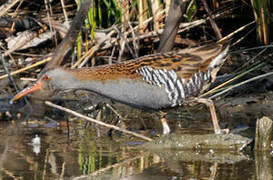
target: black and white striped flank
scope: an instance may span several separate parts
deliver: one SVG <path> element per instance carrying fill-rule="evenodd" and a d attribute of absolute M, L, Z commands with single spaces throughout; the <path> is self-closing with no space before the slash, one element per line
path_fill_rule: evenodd
<path fill-rule="evenodd" d="M 172 70 L 167 71 L 166 69 L 155 69 L 148 66 L 144 66 L 137 70 L 137 74 L 138 73 L 143 76 L 143 80 L 149 83 L 159 87 L 165 87 L 165 90 L 168 95 L 169 101 L 171 102 L 171 106 L 181 105 L 186 98 L 192 96 L 196 96 L 202 89 L 205 84 L 210 81 L 211 77 L 211 71 L 210 69 L 208 70 L 204 73 L 200 71 L 199 71 L 193 75 L 195 76 L 192 77 L 187 81 L 181 77 L 178 77 L 176 71 Z"/>

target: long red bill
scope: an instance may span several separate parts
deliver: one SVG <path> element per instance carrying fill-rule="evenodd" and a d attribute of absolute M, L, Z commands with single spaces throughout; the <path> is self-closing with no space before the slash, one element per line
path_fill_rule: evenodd
<path fill-rule="evenodd" d="M 21 91 L 14 96 L 10 101 L 11 104 L 15 101 L 25 96 L 30 93 L 34 92 L 41 89 L 41 84 L 39 83 L 35 83 L 34 85 L 26 88 Z"/>

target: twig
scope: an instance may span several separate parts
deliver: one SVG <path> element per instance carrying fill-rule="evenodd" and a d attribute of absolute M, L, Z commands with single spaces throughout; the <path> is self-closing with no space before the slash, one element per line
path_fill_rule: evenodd
<path fill-rule="evenodd" d="M 66 12 L 64 0 L 61 0 L 61 3 L 64 16 L 65 20 L 65 22 L 68 22 L 68 17 Z"/>
<path fill-rule="evenodd" d="M 12 72 L 10 74 L 11 76 L 22 72 L 35 67 L 45 63 L 49 61 L 50 61 L 51 58 L 50 57 L 46 59 L 45 59 L 34 64 L 20 69 Z M 0 76 L 0 80 L 5 78 L 8 77 L 8 74 L 7 74 Z"/>
<path fill-rule="evenodd" d="M 112 36 L 115 32 L 115 30 L 113 30 L 107 34 L 104 39 L 103 39 L 98 43 L 86 52 L 72 67 L 73 68 L 78 67 L 76 66 L 82 67 L 84 62 L 81 62 L 85 59 L 89 59 L 87 58 L 90 57 L 99 49 L 102 44 Z"/>
<path fill-rule="evenodd" d="M 44 0 L 46 11 L 47 16 L 47 20 L 49 24 L 50 32 L 52 32 L 53 34 L 54 30 L 52 27 L 51 18 L 51 16 L 53 14 L 49 13 L 53 11 L 51 11 L 51 7 L 50 3 L 52 3 L 47 0 Z M 57 43 L 57 40 L 55 35 L 54 38 L 55 43 Z"/>
<path fill-rule="evenodd" d="M 110 169 L 112 169 L 118 167 L 122 165 L 130 162 L 140 158 L 146 155 L 142 155 L 140 156 L 135 157 L 128 159 L 127 159 L 123 161 L 122 162 L 107 166 L 107 167 L 99 169 L 95 171 L 88 175 L 83 175 L 76 177 L 72 178 L 75 180 L 81 179 L 85 179 L 91 176 L 95 176 Z"/>
<path fill-rule="evenodd" d="M 216 35 L 217 39 L 218 40 L 222 38 L 222 36 L 219 29 L 217 25 L 213 19 L 209 8 L 207 2 L 206 4 L 206 0 L 202 0 L 202 2 L 206 11 L 207 11 L 208 17 L 212 27 Z"/>
<path fill-rule="evenodd" d="M 234 46 L 239 43 L 244 39 L 256 29 L 256 27 L 253 27 L 253 28 L 241 37 L 235 42 L 234 43 L 233 42 L 231 46 Z"/>
<path fill-rule="evenodd" d="M 134 53 L 136 58 L 140 56 L 138 54 L 139 50 L 139 43 L 140 42 L 136 41 L 136 36 L 134 31 L 132 31 L 132 37 L 134 49 Z M 132 30 L 133 28 L 130 22 L 128 24 L 130 29 Z"/>
<path fill-rule="evenodd" d="M 253 64 L 252 67 L 254 68 L 251 68 L 248 70 L 244 72 L 240 73 L 236 76 L 219 85 L 212 89 L 201 95 L 200 97 L 204 97 L 205 96 L 213 93 L 217 91 L 217 90 L 230 83 L 237 79 L 238 79 L 251 72 L 255 70 L 264 65 L 265 65 L 264 61 L 263 63 L 261 63 L 257 65 L 256 64 L 258 63 Z M 243 64 L 242 68 L 241 69 L 245 66 L 247 66 L 245 65 L 250 63 L 248 62 L 251 62 L 267 50 L 267 48 L 264 49 L 255 56 L 248 61 L 247 63 Z M 225 38 L 226 37 L 222 38 L 225 39 Z M 238 70 L 234 71 L 237 72 L 237 71 Z"/>
<path fill-rule="evenodd" d="M 233 72 L 235 73 L 242 70 L 243 69 L 247 67 L 250 67 L 248 66 L 252 63 L 250 62 L 256 62 L 255 64 L 257 64 L 261 62 L 263 60 L 253 61 L 255 60 L 265 52 L 269 49 L 266 47 L 266 48 L 262 50 L 253 57 L 251 58 L 241 66 Z M 255 65 L 253 64 L 252 64 L 253 67 Z"/>
<path fill-rule="evenodd" d="M 5 57 L 1 54 L 3 53 L 0 53 L 0 57 L 4 68 L 5 72 L 8 76 L 9 80 L 13 85 L 16 91 L 18 91 L 18 89 L 15 82 L 14 81 L 13 77 L 11 76 L 9 71 L 6 65 L 5 58 L 4 60 Z"/>
<path fill-rule="evenodd" d="M 116 126 L 104 123 L 105 122 L 98 121 L 94 119 L 81 114 L 69 109 L 52 103 L 48 101 L 45 101 L 45 104 L 49 106 L 53 107 L 66 112 L 72 114 L 76 116 L 84 119 L 91 122 L 96 123 L 100 125 L 108 128 L 117 130 L 122 132 L 125 133 L 135 136 L 148 141 L 152 141 L 153 139 L 147 137 L 137 133 L 131 131 L 125 130 L 127 129 L 120 128 Z"/>
<path fill-rule="evenodd" d="M 115 51 L 115 45 L 112 50 L 111 56 L 109 57 L 108 62 L 109 65 L 112 65 L 112 59 L 114 55 Z"/>
<path fill-rule="evenodd" d="M 218 41 L 219 42 L 223 41 L 230 38 L 235 34 L 243 30 L 250 25 L 255 23 L 255 21 L 253 21 L 241 27 L 228 35 Z"/>
<path fill-rule="evenodd" d="M 264 77 L 273 75 L 273 72 L 270 72 L 268 73 L 254 77 L 242 82 L 228 88 L 210 97 L 210 99 L 217 97 L 229 91 L 234 88 L 238 87 L 245 84 L 259 79 L 264 78 Z"/>
<path fill-rule="evenodd" d="M 139 0 L 138 5 L 137 3 L 138 7 L 138 17 L 139 25 L 138 25 L 140 32 L 143 32 L 146 26 L 146 24 L 144 24 L 145 16 L 144 7 L 143 9 L 144 4 L 143 0 Z"/>
<path fill-rule="evenodd" d="M 55 53 L 50 62 L 46 66 L 43 70 L 44 73 L 47 69 L 53 68 L 57 66 L 60 66 L 68 52 L 73 48 L 73 44 L 74 44 L 77 38 L 79 32 L 82 25 L 83 21 L 87 15 L 88 11 L 89 10 L 91 1 L 89 0 L 83 0 L 80 8 L 72 22 L 72 23 L 65 37 L 61 43 L 62 44 L 59 44 L 55 51 Z"/>
<path fill-rule="evenodd" d="M 113 35 L 115 31 L 113 30 L 109 32 L 104 39 L 102 39 L 99 43 L 94 46 L 79 59 L 72 67 L 73 68 L 79 67 L 77 68 L 79 68 L 83 66 L 87 61 L 89 57 L 93 56 L 93 55 L 100 47 L 100 50 L 104 50 L 109 48 L 113 46 L 118 40 L 118 38 L 116 38 L 112 40 L 108 43 L 103 46 L 102 45 L 104 42 L 110 39 L 111 35 Z M 192 22 L 188 23 L 184 23 L 178 28 L 183 28 L 177 31 L 180 33 L 188 30 L 204 23 L 209 19 L 207 18 L 205 19 L 199 20 Z M 163 32 L 163 29 L 158 29 L 160 30 L 150 32 L 146 34 L 139 36 L 135 38 L 129 38 L 128 41 L 129 42 L 136 40 L 140 40 L 149 37 L 157 36 Z M 140 25 L 138 25 L 124 33 L 126 34 L 128 34 L 132 33 L 138 29 Z M 240 28 L 232 34 L 230 36 L 234 35 L 233 34 L 243 30 L 246 27 L 254 22 L 256 21 L 254 21 L 249 24 L 245 25 L 245 26 Z M 153 20 L 153 17 L 151 17 L 149 18 L 143 22 L 143 25 L 145 25 L 149 23 L 149 22 Z M 212 17 L 215 19 L 222 16 L 221 15 L 224 13 L 220 13 L 215 15 Z M 160 15 L 164 14 L 166 10 L 162 10 L 159 14 Z"/>
<path fill-rule="evenodd" d="M 26 48 L 27 46 L 32 46 L 32 44 L 30 45 L 31 41 L 35 40 L 34 39 L 39 37 L 39 34 L 44 32 L 44 30 L 39 31 L 41 32 L 36 32 L 28 30 L 21 33 L 21 34 L 14 38 L 13 39 L 14 42 L 10 43 L 11 44 L 9 49 L 5 51 L 4 56 L 8 56 L 9 55 L 15 51 L 19 49 Z"/>
<path fill-rule="evenodd" d="M 31 78 L 23 77 L 19 79 L 22 81 L 32 81 L 33 82 L 37 80 L 36 78 Z"/>
<path fill-rule="evenodd" d="M 233 51 L 230 53 L 233 54 L 242 52 L 255 50 L 267 48 L 273 48 L 273 44 L 269 44 L 271 45 L 263 45 L 255 47 L 244 49 Z"/>
<path fill-rule="evenodd" d="M 106 107 L 108 107 L 112 112 L 118 116 L 118 118 L 119 118 L 123 120 L 127 120 L 121 116 L 110 104 L 106 103 Z"/>
<path fill-rule="evenodd" d="M 138 40 L 143 39 L 147 37 L 153 36 L 157 36 L 163 32 L 163 29 L 161 29 L 157 31 L 153 31 L 150 33 L 145 34 L 141 36 L 136 37 L 135 41 L 136 40 Z M 113 46 L 118 40 L 118 38 L 116 38 L 113 40 L 109 43 L 108 43 L 101 48 L 101 50 L 104 50 L 109 48 Z M 137 31 L 140 27 L 140 24 L 127 31 L 126 34 L 129 34 L 134 32 L 132 31 Z M 143 25 L 145 25 L 149 23 L 149 22 L 153 20 L 153 17 L 151 17 L 149 18 L 143 22 Z M 165 13 L 165 10 L 161 10 L 163 11 L 159 12 L 159 15 L 161 15 Z M 133 41 L 133 39 L 131 38 L 129 38 L 128 41 L 129 42 Z M 105 42 L 107 40 L 106 38 Z"/>
<path fill-rule="evenodd" d="M 118 33 L 119 37 L 118 39 L 120 39 L 119 44 L 120 47 L 119 50 L 118 60 L 116 61 L 121 62 L 121 58 L 125 49 L 126 37 L 125 33 L 123 36 L 122 32 L 123 33 L 122 31 Z"/>
<path fill-rule="evenodd" d="M 178 33 L 182 33 L 182 32 L 190 30 L 190 29 L 205 23 L 208 21 L 208 18 L 204 19 L 202 19 L 187 23 L 184 23 L 180 24 L 179 28 Z M 135 39 L 131 38 L 128 39 L 128 42 L 130 42 L 134 40 L 138 40 L 145 39 L 145 38 L 158 36 L 162 33 L 164 29 L 160 29 L 156 31 L 152 31 L 142 35 L 136 37 Z M 248 26 L 256 22 L 254 21 L 252 21 L 252 22 L 242 27 L 225 37 L 220 40 L 221 41 L 222 41 L 233 36 L 235 34 L 243 30 Z M 118 39 L 116 38 L 111 41 L 111 42 L 104 45 L 100 50 L 105 50 L 111 47 L 116 43 Z M 221 17 L 222 14 L 226 13 L 226 10 L 225 12 L 214 15 L 213 18 L 216 19 L 220 17 Z M 125 33 L 132 33 L 132 31 L 136 31 L 137 30 L 139 26 L 136 26 L 132 29 Z M 149 22 L 154 18 L 152 17 L 142 22 L 145 24 Z M 164 13 L 166 11 L 164 10 L 160 12 L 160 15 Z M 232 8 L 230 11 L 233 10 Z"/>
<path fill-rule="evenodd" d="M 10 147 L 8 146 L 10 146 L 9 142 L 11 141 L 11 136 L 6 136 L 8 137 L 4 140 L 3 138 L 3 141 L 6 141 L 1 143 L 3 143 L 2 147 L 4 144 L 4 151 L 3 149 L 0 157 L 0 169 L 3 170 L 4 168 L 4 162 L 7 161 L 8 155 L 9 150 L 10 152 Z"/>
<path fill-rule="evenodd" d="M 121 58 L 124 52 L 125 48 L 125 45 L 131 54 L 133 58 L 136 58 L 136 56 L 134 52 L 130 46 L 128 42 L 128 33 L 125 33 L 121 32 L 119 33 L 120 37 L 119 40 L 120 38 L 120 49 L 119 53 L 118 62 L 122 61 L 121 60 Z"/>
<path fill-rule="evenodd" d="M 91 173 L 90 176 L 94 176 L 98 175 L 98 174 L 106 171 L 113 168 L 118 167 L 124 164 L 128 163 L 137 159 L 139 159 L 146 156 L 144 155 L 146 154 L 138 156 L 128 159 L 126 159 L 122 162 L 107 166 L 108 167 L 102 168 L 100 169 Z"/>
<path fill-rule="evenodd" d="M 251 72 L 255 70 L 260 67 L 261 67 L 266 63 L 262 63 L 258 65 L 242 73 L 241 73 L 234 77 L 219 85 L 207 92 L 201 95 L 200 96 L 200 97 L 204 97 L 205 96 L 213 93 L 217 91 L 215 90 L 217 90 L 230 83 L 237 79 L 238 79 Z M 211 98 L 215 97 L 213 96 L 214 97 L 209 97 Z"/>
<path fill-rule="evenodd" d="M 10 9 L 18 2 L 20 2 L 20 0 L 16 0 L 12 1 L 9 1 L 7 2 L 11 4 L 7 4 L 6 8 L 4 9 L 0 9 L 0 17 L 1 17 Z"/>
<path fill-rule="evenodd" d="M 18 16 L 18 9 L 20 9 L 22 4 L 23 4 L 24 0 L 21 0 L 19 4 L 18 6 L 17 4 L 16 11 L 15 9 L 14 13 L 12 17 L 14 17 Z M 14 23 L 13 25 L 15 25 Z M 18 20 L 18 17 L 17 18 Z"/>

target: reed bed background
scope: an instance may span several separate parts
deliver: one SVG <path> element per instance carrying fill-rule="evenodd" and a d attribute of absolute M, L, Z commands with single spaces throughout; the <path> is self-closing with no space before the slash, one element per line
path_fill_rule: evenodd
<path fill-rule="evenodd" d="M 85 27 L 79 34 L 76 43 L 74 52 L 70 61 L 65 61 L 66 65 L 75 68 L 105 64 L 111 64 L 149 54 L 156 53 L 170 7 L 171 0 L 91 0 L 91 7 L 85 22 Z M 231 73 L 246 72 L 251 69 L 253 64 L 261 62 L 256 58 L 250 62 L 243 54 L 244 51 L 254 51 L 261 55 L 259 48 L 266 48 L 270 50 L 272 39 L 273 4 L 271 0 L 211 0 L 207 1 L 203 0 L 183 0 L 187 5 L 185 13 L 181 19 L 181 23 L 176 37 L 174 50 L 190 46 L 194 46 L 204 42 L 218 39 L 217 35 L 211 25 L 211 19 L 218 27 L 218 31 L 222 37 L 229 35 L 233 37 L 233 43 L 243 49 L 232 53 L 239 55 L 245 59 L 230 63 L 233 67 L 223 73 Z M 32 3 L 27 1 L 11 0 L 0 3 L 0 19 L 8 17 L 13 19 L 15 23 L 20 18 L 30 17 L 42 27 L 47 26 L 40 32 L 51 32 L 50 38 L 50 43 L 40 43 L 44 45 L 32 47 L 34 39 L 43 35 L 35 33 L 27 36 L 25 40 L 18 36 L 17 32 L 12 32 L 13 35 L 17 36 L 21 41 L 15 40 L 15 45 L 11 45 L 7 47 L 1 46 L 2 52 L 2 56 L 8 60 L 10 73 L 2 69 L 0 79 L 8 78 L 8 74 L 13 75 L 20 74 L 25 77 L 31 77 L 41 71 L 45 63 L 49 61 L 51 54 L 56 46 L 60 43 L 69 26 L 67 26 L 74 16 L 76 11 L 79 7 L 80 1 L 54 1 L 50 2 L 37 0 Z M 27 44 L 30 44 L 27 48 L 23 47 Z M 34 28 L 27 31 L 33 32 Z"/>

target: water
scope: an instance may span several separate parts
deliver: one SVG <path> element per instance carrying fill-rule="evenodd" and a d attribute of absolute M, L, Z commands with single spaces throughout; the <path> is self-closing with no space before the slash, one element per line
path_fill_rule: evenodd
<path fill-rule="evenodd" d="M 42 118 L 37 121 L 37 118 L 30 118 L 28 124 L 21 120 L 13 121 L 0 121 L 0 135 L 1 139 L 0 144 L 0 179 L 92 179 L 155 180 L 168 179 L 172 180 L 181 179 L 193 180 L 206 179 L 272 179 L 273 169 L 272 153 L 268 152 L 263 153 L 245 152 L 216 152 L 184 151 L 177 149 L 159 149 L 155 151 L 137 147 L 145 142 L 143 140 L 122 134 L 114 131 L 112 137 L 108 136 L 108 129 L 98 127 L 98 125 L 87 124 L 86 122 L 72 116 L 62 114 L 59 116 L 53 116 L 54 120 L 47 118 Z M 172 123 L 171 127 L 176 133 L 187 134 L 199 134 L 212 133 L 211 123 L 209 119 L 209 114 L 203 106 L 198 106 L 191 112 L 187 112 L 183 109 L 177 109 L 169 113 L 168 117 Z M 221 126 L 226 126 L 233 129 L 242 129 L 244 135 L 252 137 L 254 133 L 255 117 L 251 118 L 250 112 L 243 111 L 242 105 L 247 109 L 251 109 L 255 106 L 258 113 L 260 109 L 254 104 L 242 103 L 238 106 L 233 103 L 229 108 L 233 107 L 234 112 L 230 113 L 225 112 L 223 107 L 220 113 L 221 119 Z M 148 136 L 153 137 L 160 133 L 161 128 L 155 115 L 150 112 L 143 113 L 131 109 L 131 113 L 127 112 L 125 118 L 124 123 L 128 129 L 136 130 L 141 133 Z M 101 114 L 104 121 L 113 122 L 117 122 L 113 114 L 108 110 L 104 109 Z M 261 103 L 259 107 L 265 110 L 262 112 L 271 112 L 266 108 L 271 108 L 269 100 L 267 103 Z M 41 144 L 31 144 L 36 135 L 40 138 Z M 66 118 L 70 119 L 69 130 L 69 134 L 66 122 Z M 238 107 L 240 110 L 241 117 L 238 112 Z M 123 116 L 124 112 L 119 111 Z M 95 113 L 95 117 L 100 113 Z M 145 125 L 148 130 L 144 130 Z M 224 117 L 226 121 L 222 121 Z"/>

